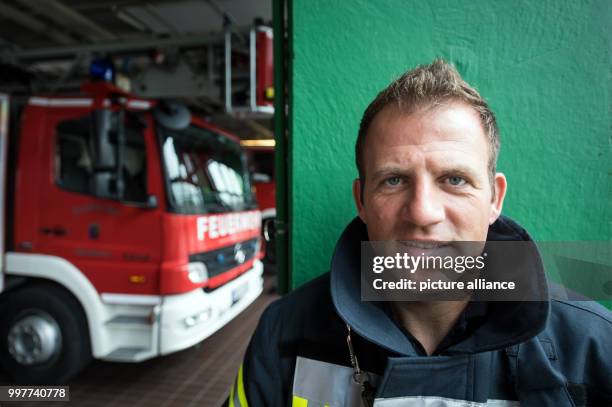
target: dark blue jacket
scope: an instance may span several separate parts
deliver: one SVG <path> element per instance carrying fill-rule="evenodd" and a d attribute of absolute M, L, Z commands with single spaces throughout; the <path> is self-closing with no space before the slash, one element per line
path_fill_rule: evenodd
<path fill-rule="evenodd" d="M 359 271 L 360 241 L 367 240 L 365 225 L 356 218 L 345 230 L 336 247 L 330 273 L 325 274 L 270 305 L 263 315 L 252 339 L 230 395 L 230 406 L 310 406 L 359 405 L 361 390 L 352 379 L 352 370 L 346 341 L 348 324 L 352 330 L 352 340 L 361 369 L 368 372 L 376 392 L 376 406 L 447 406 L 514 405 L 535 406 L 569 406 L 592 405 L 612 406 L 612 317 L 609 311 L 595 302 L 550 300 L 539 302 L 489 302 L 484 316 L 477 313 L 477 324 L 468 325 L 470 315 L 463 315 L 452 332 L 456 337 L 427 357 L 418 343 L 395 324 L 382 303 L 360 301 Z M 502 217 L 489 230 L 488 240 L 531 240 L 526 231 L 510 219 Z"/>

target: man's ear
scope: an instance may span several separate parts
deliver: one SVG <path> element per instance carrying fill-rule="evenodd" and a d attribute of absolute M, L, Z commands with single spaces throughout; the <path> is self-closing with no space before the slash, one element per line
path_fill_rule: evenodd
<path fill-rule="evenodd" d="M 367 221 L 365 216 L 364 205 L 361 198 L 362 196 L 362 190 L 361 192 L 362 187 L 361 182 L 359 178 L 358 178 L 353 181 L 353 186 L 352 190 L 353 192 L 353 196 L 359 216 L 363 222 L 367 224 Z"/>
<path fill-rule="evenodd" d="M 494 187 L 491 205 L 491 213 L 489 221 L 489 224 L 493 224 L 498 218 L 501 215 L 503 204 L 507 189 L 507 182 L 506 178 L 504 174 L 499 172 L 495 174 L 494 184 L 493 182 Z"/>

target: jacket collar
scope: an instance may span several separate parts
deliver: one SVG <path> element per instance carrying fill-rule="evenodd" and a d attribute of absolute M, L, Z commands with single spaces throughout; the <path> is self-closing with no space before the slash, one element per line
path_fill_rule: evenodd
<path fill-rule="evenodd" d="M 375 302 L 361 301 L 360 272 L 360 242 L 368 240 L 366 226 L 359 218 L 355 218 L 345 229 L 336 246 L 331 265 L 331 294 L 337 313 L 360 336 L 398 355 L 413 356 L 418 355 L 411 341 L 389 317 L 380 303 Z M 445 350 L 449 353 L 474 353 L 506 348 L 515 345 L 535 336 L 544 329 L 549 312 L 549 301 L 540 302 L 489 302 L 487 320 L 468 338 Z M 509 240 L 514 241 L 532 241 L 527 232 L 511 219 L 501 216 L 489 229 L 487 241 Z M 538 254 L 537 264 L 541 265 L 533 277 L 535 285 L 545 282 L 544 271 Z"/>

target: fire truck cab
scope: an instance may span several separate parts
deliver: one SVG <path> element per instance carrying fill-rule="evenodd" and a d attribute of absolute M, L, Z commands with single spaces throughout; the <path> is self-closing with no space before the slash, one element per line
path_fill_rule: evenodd
<path fill-rule="evenodd" d="M 0 200 L 3 209 L 0 219 L 2 261 L 0 265 L 0 365 L 18 383 L 60 383 L 77 374 L 92 357 L 108 361 L 137 362 L 191 347 L 221 328 L 258 297 L 263 288 L 260 240 L 261 215 L 252 194 L 245 156 L 236 138 L 191 114 L 187 108 L 179 104 L 138 99 L 107 83 L 93 83 L 83 87 L 81 95 L 13 98 L 9 114 L 8 98 L 0 98 L 0 155 Z"/>

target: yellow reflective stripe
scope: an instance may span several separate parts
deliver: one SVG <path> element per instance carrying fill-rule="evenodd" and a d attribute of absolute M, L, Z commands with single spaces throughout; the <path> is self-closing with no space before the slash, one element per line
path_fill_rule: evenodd
<path fill-rule="evenodd" d="M 307 407 L 308 403 L 308 400 L 295 395 L 293 395 L 292 403 L 292 407 Z"/>
<path fill-rule="evenodd" d="M 238 397 L 240 405 L 240 407 L 248 407 L 248 404 L 247 399 L 245 393 L 243 379 L 243 365 L 241 364 L 239 369 L 237 382 L 238 392 Z"/>
<path fill-rule="evenodd" d="M 235 383 L 233 383 L 231 389 L 229 399 L 229 407 L 236 407 L 234 401 L 234 393 Z"/>

